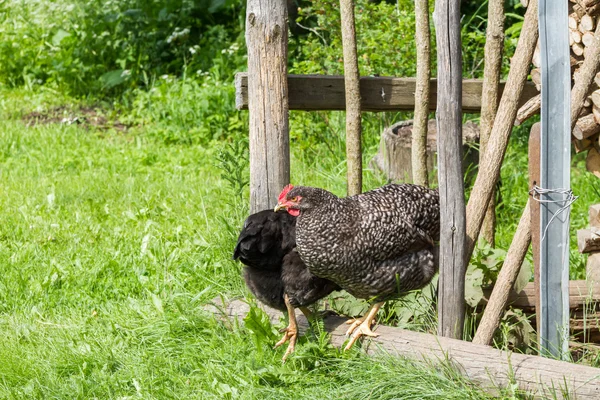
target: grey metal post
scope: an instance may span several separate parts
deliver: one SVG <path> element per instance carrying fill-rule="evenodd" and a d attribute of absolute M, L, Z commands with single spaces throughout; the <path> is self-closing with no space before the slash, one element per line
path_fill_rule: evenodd
<path fill-rule="evenodd" d="M 541 0 L 539 4 L 539 25 L 542 65 L 541 160 L 541 179 L 540 186 L 545 189 L 568 189 L 570 184 L 570 105 L 571 75 L 569 57 L 568 4 L 562 1 Z M 541 303 L 540 330 L 541 350 L 543 355 L 562 358 L 568 355 L 569 299 L 568 287 L 569 277 L 569 212 L 556 213 L 564 206 L 565 194 L 551 192 L 541 196 L 540 221 L 541 236 L 540 257 L 540 295 Z"/>

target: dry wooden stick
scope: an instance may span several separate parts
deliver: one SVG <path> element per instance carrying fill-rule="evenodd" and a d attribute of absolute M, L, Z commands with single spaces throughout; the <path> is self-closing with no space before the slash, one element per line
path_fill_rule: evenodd
<path fill-rule="evenodd" d="M 541 108 L 541 94 L 537 95 L 529 100 L 518 110 L 515 121 L 514 125 L 518 126 L 531 117 L 539 112 Z"/>
<path fill-rule="evenodd" d="M 431 64 L 430 53 L 429 0 L 415 0 L 416 38 L 417 64 L 414 119 L 412 134 L 412 141 L 411 154 L 413 183 L 424 186 L 428 186 L 427 151 L 427 141 L 430 87 L 429 81 Z"/>
<path fill-rule="evenodd" d="M 362 162 L 361 139 L 361 104 L 359 71 L 358 67 L 356 41 L 354 14 L 354 4 L 353 0 L 340 0 L 340 8 L 344 66 L 345 87 L 346 101 L 346 139 L 348 195 L 354 195 L 362 192 Z"/>
<path fill-rule="evenodd" d="M 531 200 L 528 201 L 522 215 L 505 260 L 499 273 L 498 277 L 491 295 L 472 343 L 491 345 L 494 333 L 498 326 L 506 308 L 510 291 L 516 281 L 528 248 L 531 241 L 530 204 Z"/>
<path fill-rule="evenodd" d="M 529 72 L 529 67 L 538 36 L 538 0 L 531 0 L 528 6 L 520 38 L 512 62 L 505 89 L 503 93 L 488 144 L 486 152 L 482 155 L 478 174 L 467 207 L 467 236 L 466 261 L 470 259 L 482 225 L 483 219 L 500 173 L 501 166 L 517 111 L 519 100 Z"/>
<path fill-rule="evenodd" d="M 575 78 L 575 82 L 571 94 L 571 130 L 575 127 L 576 122 L 588 93 L 589 88 L 600 68 L 600 24 L 598 24 L 594 35 L 594 39 L 579 70 L 579 71 Z"/>
<path fill-rule="evenodd" d="M 488 3 L 488 20 L 486 34 L 486 42 L 484 50 L 484 71 L 482 97 L 482 106 L 480 124 L 480 152 L 485 155 L 485 152 L 496 114 L 498 106 L 499 94 L 498 88 L 500 80 L 500 72 L 502 60 L 504 41 L 504 0 L 490 0 Z M 494 195 L 492 195 L 488 207 L 483 224 L 482 231 L 482 237 L 493 246 L 495 246 L 495 230 L 496 220 Z"/>

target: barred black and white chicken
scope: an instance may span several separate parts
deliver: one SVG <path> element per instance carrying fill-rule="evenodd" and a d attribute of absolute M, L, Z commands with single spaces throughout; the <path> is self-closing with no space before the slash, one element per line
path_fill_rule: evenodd
<path fill-rule="evenodd" d="M 334 291 L 339 289 L 338 285 L 326 279 L 320 278 L 314 275 L 309 271 L 296 250 L 296 218 L 285 212 L 275 212 L 271 210 L 265 210 L 249 216 L 245 222 L 234 251 L 233 259 L 238 259 L 245 265 L 244 272 L 245 281 L 249 289 L 259 301 L 271 307 L 288 313 L 289 323 L 288 327 L 283 330 L 285 336 L 274 346 L 277 347 L 289 341 L 288 347 L 283 357 L 283 361 L 294 351 L 298 332 L 294 309 L 299 308 L 308 319 L 312 315 L 307 307 Z"/>
<path fill-rule="evenodd" d="M 296 230 L 296 246 L 301 258 L 314 275 L 331 280 L 356 297 L 372 301 L 371 309 L 361 318 L 347 322 L 351 324 L 347 334 L 353 334 L 345 349 L 349 349 L 360 336 L 378 336 L 370 330 L 376 314 L 386 300 L 397 298 L 408 291 L 421 288 L 429 283 L 437 270 L 437 249 L 434 242 L 439 240 L 440 220 L 439 198 L 438 191 L 411 184 L 392 184 L 361 194 L 341 199 L 329 192 L 319 188 L 288 185 L 279 196 L 279 203 L 275 210 L 286 209 L 290 215 L 297 217 Z"/>

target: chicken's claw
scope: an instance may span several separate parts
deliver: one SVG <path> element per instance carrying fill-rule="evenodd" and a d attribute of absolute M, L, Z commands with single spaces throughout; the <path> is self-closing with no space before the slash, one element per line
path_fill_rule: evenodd
<path fill-rule="evenodd" d="M 281 362 L 285 362 L 288 356 L 295 350 L 295 346 L 297 339 L 297 328 L 289 326 L 279 331 L 284 333 L 282 339 L 275 344 L 274 348 L 278 347 L 289 341 L 289 344 L 283 357 Z"/>
<path fill-rule="evenodd" d="M 358 339 L 362 336 L 374 337 L 378 337 L 380 335 L 373 332 L 370 327 L 370 323 L 364 322 L 351 326 L 349 330 L 352 329 L 353 332 L 358 326 L 358 328 L 352 335 L 348 343 L 344 349 L 345 352 L 350 349 Z M 359 321 L 357 320 L 355 323 Z"/>

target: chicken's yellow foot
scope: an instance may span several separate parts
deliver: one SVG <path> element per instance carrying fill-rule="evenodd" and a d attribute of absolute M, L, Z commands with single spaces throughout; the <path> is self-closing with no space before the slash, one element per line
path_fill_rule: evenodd
<path fill-rule="evenodd" d="M 289 322 L 288 327 L 282 329 L 280 332 L 284 332 L 282 339 L 275 344 L 274 348 L 278 347 L 289 341 L 289 344 L 283 357 L 281 362 L 285 362 L 288 356 L 295 350 L 295 346 L 297 339 L 298 331 L 297 324 L 294 307 L 290 303 L 287 294 L 284 294 L 284 300 L 288 313 Z"/>
<path fill-rule="evenodd" d="M 374 322 L 376 314 L 383 304 L 383 302 L 379 303 L 373 304 L 366 314 L 362 317 L 357 319 L 347 321 L 346 323 L 351 325 L 346 333 L 347 336 L 352 334 L 352 335 L 348 343 L 344 349 L 344 351 L 349 350 L 354 344 L 361 336 L 378 337 L 379 335 L 375 333 L 371 330 L 371 327 Z"/>
<path fill-rule="evenodd" d="M 283 357 L 281 361 L 285 362 L 288 356 L 295 350 L 295 346 L 297 339 L 297 328 L 290 323 L 289 326 L 281 330 L 284 334 L 281 340 L 275 344 L 274 348 L 278 347 L 289 341 L 289 344 Z"/>

